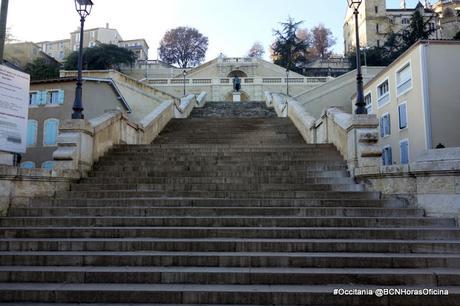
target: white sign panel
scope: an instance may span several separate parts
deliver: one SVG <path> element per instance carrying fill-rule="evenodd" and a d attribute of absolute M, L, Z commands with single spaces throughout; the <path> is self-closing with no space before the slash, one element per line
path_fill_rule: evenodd
<path fill-rule="evenodd" d="M 28 112 L 29 98 L 30 76 L 24 73 L 0 64 L 0 151 L 20 153 L 25 153 L 27 142 L 27 130 Z"/>

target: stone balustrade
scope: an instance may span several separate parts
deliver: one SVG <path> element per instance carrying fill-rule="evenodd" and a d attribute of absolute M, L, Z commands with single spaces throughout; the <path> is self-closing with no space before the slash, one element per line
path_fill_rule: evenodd
<path fill-rule="evenodd" d="M 349 170 L 353 173 L 354 169 L 361 168 L 375 167 L 380 165 L 381 150 L 379 144 L 379 138 L 378 129 L 379 123 L 376 115 L 355 115 L 347 113 L 338 108 L 332 107 L 325 110 L 321 118 L 316 119 L 307 112 L 301 103 L 283 94 L 265 92 L 267 106 L 274 108 L 279 117 L 289 117 L 293 122 L 308 144 L 309 143 L 333 143 L 347 162 Z"/>

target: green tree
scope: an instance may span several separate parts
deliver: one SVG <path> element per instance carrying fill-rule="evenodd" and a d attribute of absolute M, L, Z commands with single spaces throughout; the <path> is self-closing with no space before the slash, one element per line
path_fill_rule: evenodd
<path fill-rule="evenodd" d="M 420 10 L 416 10 L 411 17 L 409 27 L 402 32 L 402 39 L 407 49 L 419 40 L 426 40 L 430 38 L 431 34 L 436 31 L 435 27 L 431 27 L 430 24 L 432 24 L 433 16 L 430 16 L 428 19 L 421 14 Z"/>
<path fill-rule="evenodd" d="M 30 73 L 31 80 L 42 80 L 58 78 L 59 76 L 59 70 L 60 66 L 55 64 L 51 64 L 43 58 L 36 58 L 33 62 L 26 65 L 25 70 L 29 75 Z"/>
<path fill-rule="evenodd" d="M 120 71 L 122 64 L 129 65 L 135 64 L 136 57 L 134 53 L 130 50 L 109 44 L 101 44 L 92 48 L 85 48 L 83 55 L 83 68 L 87 70 L 101 70 L 114 69 Z M 76 70 L 78 62 L 78 51 L 75 51 L 68 56 L 66 60 L 65 67 L 66 70 Z"/>
<path fill-rule="evenodd" d="M 167 31 L 160 43 L 159 51 L 161 60 L 170 64 L 175 64 L 182 68 L 194 67 L 202 63 L 205 57 L 208 47 L 208 38 L 201 34 L 197 29 L 188 27 L 180 27 Z"/>
<path fill-rule="evenodd" d="M 452 38 L 455 40 L 460 40 L 460 31 Z"/>
<path fill-rule="evenodd" d="M 387 39 L 383 46 L 364 49 L 362 51 L 362 63 L 365 63 L 369 66 L 387 66 L 390 64 L 419 40 L 429 39 L 431 35 L 436 29 L 430 26 L 433 17 L 427 18 L 423 17 L 419 10 L 416 10 L 412 16 L 408 28 L 399 33 L 392 33 L 387 34 Z M 350 53 L 348 56 L 352 65 L 352 69 L 356 69 L 355 53 Z"/>
<path fill-rule="evenodd" d="M 309 42 L 305 38 L 298 35 L 299 27 L 304 21 L 295 22 L 290 16 L 286 22 L 281 23 L 281 30 L 274 30 L 275 41 L 272 45 L 271 50 L 272 51 L 271 56 L 274 63 L 285 68 L 296 71 L 300 71 L 302 66 L 306 64 L 307 60 L 308 50 L 310 46 Z"/>

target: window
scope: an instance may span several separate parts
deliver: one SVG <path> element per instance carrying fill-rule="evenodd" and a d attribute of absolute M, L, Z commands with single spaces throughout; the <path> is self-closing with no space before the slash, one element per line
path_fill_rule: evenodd
<path fill-rule="evenodd" d="M 400 160 L 401 164 L 409 164 L 409 143 L 407 139 L 400 142 Z"/>
<path fill-rule="evenodd" d="M 90 42 L 89 43 L 89 47 L 91 48 L 95 46 L 96 44 L 96 43 L 92 41 Z"/>
<path fill-rule="evenodd" d="M 407 115 L 407 103 L 403 103 L 399 105 L 398 105 L 399 123 L 399 129 L 403 129 L 407 128 L 408 124 Z"/>
<path fill-rule="evenodd" d="M 406 25 L 410 24 L 410 19 L 406 17 L 403 17 L 401 23 L 402 21 L 402 24 Z"/>
<path fill-rule="evenodd" d="M 383 148 L 382 153 L 382 161 L 384 166 L 388 166 L 393 164 L 392 157 L 392 150 L 391 146 L 387 146 Z"/>
<path fill-rule="evenodd" d="M 35 167 L 35 163 L 30 161 L 25 162 L 21 163 L 21 164 L 20 168 L 25 169 L 34 169 Z"/>
<path fill-rule="evenodd" d="M 38 97 L 39 93 L 37 92 L 30 92 L 29 97 L 29 105 L 38 105 Z"/>
<path fill-rule="evenodd" d="M 27 131 L 27 146 L 33 146 L 37 144 L 37 138 L 38 122 L 35 120 L 28 120 Z"/>
<path fill-rule="evenodd" d="M 372 113 L 372 104 L 371 93 L 370 93 L 365 96 L 364 101 L 366 105 L 367 113 L 370 114 Z"/>
<path fill-rule="evenodd" d="M 59 54 L 59 59 L 62 59 L 60 60 L 64 59 L 65 55 L 64 56 L 64 51 L 60 51 Z"/>
<path fill-rule="evenodd" d="M 47 94 L 47 101 L 46 99 L 47 104 L 60 104 L 58 103 L 59 99 L 59 91 L 48 91 Z"/>
<path fill-rule="evenodd" d="M 378 6 L 375 6 L 375 12 L 377 15 L 378 11 Z"/>
<path fill-rule="evenodd" d="M 91 31 L 90 33 L 90 37 L 92 38 L 96 38 L 95 37 L 96 32 L 95 31 Z"/>
<path fill-rule="evenodd" d="M 411 67 L 410 63 L 406 65 L 396 73 L 397 88 L 397 92 L 398 96 L 402 95 L 408 91 L 412 88 L 412 82 Z"/>
<path fill-rule="evenodd" d="M 380 40 L 377 40 L 377 47 L 380 47 Z"/>
<path fill-rule="evenodd" d="M 378 99 L 378 106 L 380 107 L 384 105 L 388 102 L 389 102 L 389 82 L 390 81 L 386 80 L 384 82 L 377 87 Z"/>
<path fill-rule="evenodd" d="M 50 119 L 45 120 L 44 127 L 44 145 L 47 146 L 52 146 L 56 145 L 58 133 L 59 124 L 59 120 L 57 119 L 52 118 Z"/>
<path fill-rule="evenodd" d="M 379 33 L 379 24 L 376 24 L 376 32 Z"/>
<path fill-rule="evenodd" d="M 380 120 L 380 129 L 381 137 L 383 138 L 387 136 L 391 135 L 391 125 L 390 114 L 387 113 L 383 115 Z"/>
<path fill-rule="evenodd" d="M 42 163 L 41 168 L 49 171 L 53 170 L 54 166 L 54 162 L 50 161 L 45 161 L 47 162 Z"/>

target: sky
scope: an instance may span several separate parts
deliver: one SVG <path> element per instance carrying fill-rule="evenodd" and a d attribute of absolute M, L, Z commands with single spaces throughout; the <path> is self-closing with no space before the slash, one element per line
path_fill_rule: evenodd
<path fill-rule="evenodd" d="M 297 21 L 304 20 L 302 27 L 311 28 L 320 23 L 331 29 L 336 39 L 335 53 L 343 53 L 342 27 L 346 9 L 346 0 L 226 0 L 105 0 L 92 0 L 95 4 L 92 13 L 87 19 L 85 28 L 105 27 L 108 22 L 111 28 L 116 28 L 125 40 L 130 39 L 145 38 L 150 46 L 149 59 L 156 59 L 159 43 L 165 32 L 179 26 L 188 26 L 197 28 L 200 32 L 209 38 L 209 46 L 206 58 L 208 60 L 215 58 L 221 53 L 233 57 L 245 56 L 254 42 L 259 41 L 266 49 L 266 56 L 268 60 L 268 49 L 273 40 L 273 29 L 279 28 L 279 23 L 285 21 L 290 16 Z M 70 37 L 70 32 L 75 31 L 79 24 L 79 17 L 75 11 L 74 0 L 9 0 L 8 26 L 13 36 L 20 41 L 40 41 L 65 39 Z M 399 7 L 399 0 L 387 0 L 387 6 L 394 8 Z M 408 7 L 414 7 L 418 0 L 407 0 Z"/>

